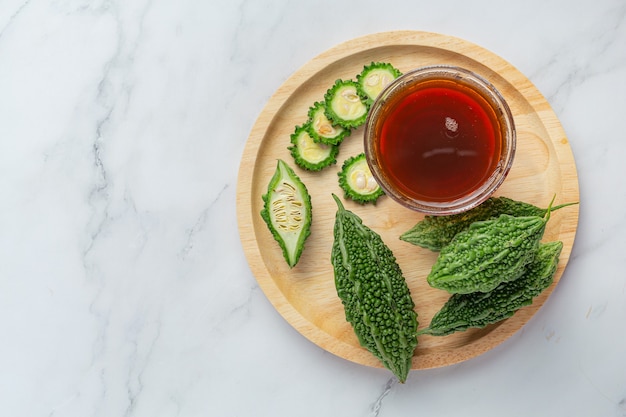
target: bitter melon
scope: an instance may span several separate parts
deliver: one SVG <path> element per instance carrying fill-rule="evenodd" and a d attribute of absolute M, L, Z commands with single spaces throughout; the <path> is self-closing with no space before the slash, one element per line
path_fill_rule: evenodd
<path fill-rule="evenodd" d="M 411 367 L 413 353 L 417 343 L 417 316 L 408 286 L 392 252 L 377 233 L 365 226 L 357 215 L 345 209 L 338 197 L 332 194 L 338 206 L 334 227 L 334 239 L 331 255 L 337 293 L 343 304 L 347 321 L 351 324 L 360 344 L 380 360 L 384 366 L 393 372 L 401 383 L 405 381 Z"/>
<path fill-rule="evenodd" d="M 504 214 L 495 219 L 472 223 L 469 228 L 457 234 L 449 244 L 443 247 L 427 278 L 428 283 L 433 287 L 453 293 L 489 292 L 503 282 L 513 281 L 522 274 L 526 265 L 532 261 L 550 216 L 550 206 L 545 217 L 533 216 L 515 217 Z"/>
<path fill-rule="evenodd" d="M 296 126 L 294 133 L 290 137 L 292 145 L 288 147 L 297 165 L 304 169 L 312 171 L 319 171 L 326 167 L 336 163 L 336 158 L 340 149 L 337 145 L 333 145 L 315 142 L 309 134 L 309 123 L 301 126 Z"/>
<path fill-rule="evenodd" d="M 340 187 L 344 190 L 345 196 L 361 204 L 370 203 L 375 203 L 380 196 L 385 193 L 378 184 L 372 174 L 367 163 L 365 153 L 360 154 L 349 158 L 343 163 L 341 171 L 338 174 Z"/>
<path fill-rule="evenodd" d="M 275 172 L 268 185 L 267 193 L 262 196 L 264 206 L 260 214 L 275 239 L 281 248 L 285 259 L 291 269 L 296 265 L 303 251 L 305 242 L 309 235 L 312 219 L 312 211 L 311 198 L 305 185 L 292 169 L 284 161 L 279 159 Z"/>
<path fill-rule="evenodd" d="M 409 230 L 401 235 L 400 239 L 409 243 L 435 251 L 439 251 L 453 239 L 455 235 L 466 229 L 474 222 L 496 218 L 502 214 L 506 214 L 517 217 L 524 216 L 545 216 L 547 209 L 542 209 L 531 204 L 504 197 L 491 197 L 480 205 L 466 212 L 448 216 L 426 216 Z M 578 203 L 566 203 L 551 208 L 552 211 Z"/>
<path fill-rule="evenodd" d="M 454 294 L 434 316 L 428 327 L 418 332 L 420 334 L 427 334 L 437 336 L 442 336 L 465 330 L 469 328 L 481 328 L 513 316 L 520 308 L 532 304 L 533 300 L 552 284 L 554 275 L 557 269 L 559 258 L 563 245 L 559 240 L 540 245 L 533 260 L 526 268 L 522 276 L 514 281 L 502 283 L 492 291 L 485 293 Z"/>
<path fill-rule="evenodd" d="M 338 79 L 332 87 L 326 92 L 325 97 L 326 117 L 335 124 L 347 129 L 351 129 L 361 126 L 365 121 L 367 117 L 369 106 L 361 98 L 358 89 L 358 85 L 355 81 Z"/>
<path fill-rule="evenodd" d="M 369 65 L 365 66 L 361 73 L 357 76 L 357 80 L 359 91 L 363 97 L 365 97 L 367 104 L 371 105 L 383 89 L 402 74 L 399 70 L 389 63 L 377 62 L 373 62 Z"/>
<path fill-rule="evenodd" d="M 351 130 L 334 124 L 327 118 L 325 102 L 317 102 L 309 109 L 308 116 L 308 131 L 310 135 L 315 142 L 320 142 L 329 145 L 339 145 L 344 139 L 344 138 L 350 135 Z"/>

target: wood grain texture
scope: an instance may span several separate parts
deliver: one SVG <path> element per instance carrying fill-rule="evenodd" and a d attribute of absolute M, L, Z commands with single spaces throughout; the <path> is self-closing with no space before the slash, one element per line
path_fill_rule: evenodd
<path fill-rule="evenodd" d="M 337 165 L 316 173 L 306 172 L 296 167 L 287 149 L 290 135 L 296 126 L 306 122 L 308 108 L 316 101 L 322 100 L 325 92 L 339 78 L 355 78 L 365 65 L 373 61 L 389 62 L 404 72 L 426 65 L 441 64 L 457 65 L 476 72 L 491 81 L 507 100 L 514 116 L 517 133 L 517 153 L 509 175 L 496 194 L 546 207 L 556 193 L 556 204 L 579 201 L 578 179 L 574 159 L 565 133 L 547 101 L 526 77 L 504 60 L 483 48 L 460 39 L 433 33 L 400 31 L 373 34 L 343 43 L 314 58 L 285 81 L 270 99 L 251 130 L 240 164 L 237 189 L 237 214 L 241 241 L 251 269 L 263 291 L 280 314 L 304 336 L 322 348 L 338 356 L 363 365 L 380 367 L 378 360 L 360 346 L 350 324 L 346 322 L 343 307 L 336 294 L 330 257 L 336 208 L 331 193 L 343 196 L 337 182 L 337 173 L 344 160 L 363 151 L 363 127 L 357 129 L 342 143 Z M 421 336 L 413 360 L 413 369 L 435 368 L 460 362 L 485 352 L 501 343 L 521 328 L 546 301 L 561 277 L 569 259 L 578 223 L 578 204 L 554 212 L 546 230 L 544 241 L 562 240 L 564 245 L 554 284 L 529 306 L 521 310 L 510 319 L 480 330 L 475 329 L 443 337 Z M 425 279 L 436 258 L 436 254 L 401 241 L 397 238 L 422 218 L 421 214 L 405 209 L 387 197 L 382 197 L 376 206 L 362 206 L 346 200 L 345 207 L 363 218 L 363 222 L 378 233 L 395 254 L 411 290 L 421 328 L 426 327 L 432 317 L 447 300 L 448 294 L 428 286 Z M 279 157 L 293 167 L 306 185 L 312 197 L 313 213 L 312 231 L 298 265 L 289 270 L 278 246 L 260 217 L 262 199 Z"/>

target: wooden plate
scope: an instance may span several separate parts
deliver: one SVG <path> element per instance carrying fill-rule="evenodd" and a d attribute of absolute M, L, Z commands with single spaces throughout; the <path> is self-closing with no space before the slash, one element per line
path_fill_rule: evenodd
<path fill-rule="evenodd" d="M 378 360 L 360 346 L 350 324 L 346 322 L 342 304 L 336 294 L 333 271 L 330 259 L 336 205 L 330 194 L 344 195 L 337 184 L 337 173 L 344 160 L 363 151 L 363 127 L 357 129 L 342 143 L 337 165 L 316 173 L 306 172 L 296 167 L 287 148 L 295 126 L 305 123 L 309 107 L 316 101 L 322 100 L 325 92 L 339 78 L 355 78 L 365 65 L 375 61 L 389 62 L 404 72 L 417 67 L 435 64 L 449 64 L 464 67 L 486 77 L 504 96 L 512 110 L 517 130 L 517 154 L 510 173 L 496 194 L 546 207 L 556 193 L 556 203 L 579 201 L 579 194 L 576 167 L 565 133 L 547 101 L 526 77 L 503 59 L 480 47 L 463 40 L 438 34 L 410 31 L 400 31 L 369 35 L 343 43 L 314 58 L 284 82 L 267 103 L 252 129 L 243 154 L 239 170 L 237 194 L 237 212 L 241 241 L 251 269 L 263 291 L 280 314 L 304 336 L 322 348 L 350 361 L 369 366 L 380 367 Z M 554 212 L 547 226 L 544 241 L 561 240 L 564 244 L 554 284 L 529 306 L 519 311 L 511 318 L 498 324 L 443 337 L 421 336 L 411 364 L 413 369 L 433 368 L 457 363 L 476 356 L 498 345 L 522 327 L 544 303 L 561 277 L 569 259 L 578 223 L 578 204 Z M 437 255 L 399 240 L 399 236 L 421 219 L 422 215 L 403 208 L 387 197 L 382 197 L 376 206 L 363 206 L 347 201 L 344 206 L 362 218 L 364 223 L 380 234 L 396 256 L 407 281 L 418 312 L 419 328 L 426 327 L 435 313 L 449 297 L 447 293 L 429 287 L 425 279 Z M 280 250 L 259 214 L 262 208 L 262 199 L 279 157 L 291 165 L 307 186 L 312 198 L 313 210 L 312 231 L 298 265 L 289 270 Z"/>

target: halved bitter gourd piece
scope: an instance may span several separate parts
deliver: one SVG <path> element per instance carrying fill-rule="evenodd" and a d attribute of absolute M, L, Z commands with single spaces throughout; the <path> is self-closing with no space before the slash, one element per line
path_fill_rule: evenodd
<path fill-rule="evenodd" d="M 315 142 L 309 133 L 311 124 L 307 123 L 296 127 L 294 132 L 291 136 L 291 146 L 288 147 L 297 165 L 302 168 L 311 171 L 319 171 L 326 167 L 336 163 L 336 157 L 339 151 L 338 145 L 333 145 Z"/>
<path fill-rule="evenodd" d="M 358 90 L 358 84 L 352 80 L 343 80 L 339 79 L 335 83 L 325 94 L 326 116 L 331 122 L 344 128 L 349 129 L 358 127 L 364 123 L 367 117 L 369 106 L 360 96 Z"/>
<path fill-rule="evenodd" d="M 319 142 L 331 145 L 337 145 L 341 143 L 346 136 L 350 135 L 351 131 L 349 128 L 344 128 L 331 122 L 326 115 L 326 107 L 325 102 L 315 102 L 309 110 L 308 115 L 309 119 L 309 133 L 315 142 Z"/>
<path fill-rule="evenodd" d="M 346 160 L 342 166 L 342 170 L 338 173 L 340 187 L 345 191 L 345 197 L 362 204 L 371 203 L 375 203 L 384 192 L 378 184 L 372 174 L 367 163 L 364 152 Z"/>
<path fill-rule="evenodd" d="M 389 63 L 377 62 L 373 62 L 369 65 L 365 66 L 361 73 L 357 77 L 357 82 L 359 89 L 359 93 L 366 98 L 367 105 L 371 105 L 385 87 L 402 74 L 399 70 Z"/>
<path fill-rule="evenodd" d="M 296 265 L 303 251 L 305 242 L 310 233 L 312 218 L 311 198 L 305 185 L 292 169 L 284 161 L 279 159 L 275 172 L 268 185 L 267 193 L 262 196 L 264 206 L 260 213 L 273 236 L 280 246 L 284 257 L 290 268 Z"/>

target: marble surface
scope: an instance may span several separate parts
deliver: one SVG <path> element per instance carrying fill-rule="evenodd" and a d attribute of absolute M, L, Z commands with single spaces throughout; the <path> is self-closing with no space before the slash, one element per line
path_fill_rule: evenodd
<path fill-rule="evenodd" d="M 626 4 L 621 0 L 474 1 L 299 2 L 283 0 L 128 0 L 0 0 L 0 408 L 5 416 L 338 416 L 626 416 L 626 238 L 624 170 L 626 139 L 622 125 L 626 104 Z M 492 351 L 456 366 L 412 372 L 406 384 L 397 384 L 388 372 L 356 365 L 325 352 L 292 329 L 273 308 L 251 274 L 239 240 L 235 204 L 238 164 L 250 130 L 267 100 L 286 78 L 316 55 L 344 41 L 370 33 L 403 29 L 431 31 L 463 38 L 493 51 L 521 70 L 550 101 L 568 136 L 577 162 L 581 199 L 579 228 L 570 264 L 549 300 L 522 330 Z"/>

